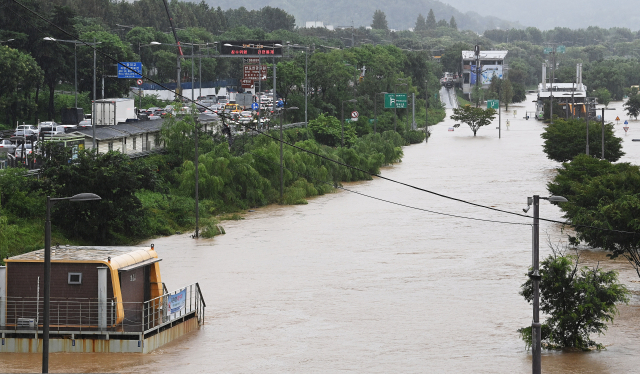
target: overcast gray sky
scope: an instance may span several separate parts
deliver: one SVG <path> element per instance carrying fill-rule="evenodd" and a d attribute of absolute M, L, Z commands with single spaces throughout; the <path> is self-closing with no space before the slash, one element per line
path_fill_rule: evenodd
<path fill-rule="evenodd" d="M 616 27 L 626 27 L 636 31 L 640 29 L 640 1 L 636 0 L 509 0 L 496 1 L 477 0 L 439 0 L 450 5 L 462 12 L 474 11 L 484 16 L 492 15 L 510 21 L 519 21 L 522 25 L 537 27 L 541 29 L 549 29 L 559 26 L 573 29 L 584 28 L 591 26 L 597 26 L 605 28 Z"/>

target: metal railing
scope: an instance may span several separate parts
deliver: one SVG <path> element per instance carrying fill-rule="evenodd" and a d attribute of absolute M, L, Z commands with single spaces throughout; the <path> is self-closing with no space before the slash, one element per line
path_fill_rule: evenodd
<path fill-rule="evenodd" d="M 106 302 L 106 327 L 100 327 L 99 299 L 95 298 L 50 298 L 50 332 L 71 332 L 120 333 L 148 333 L 194 314 L 200 324 L 204 323 L 204 315 L 205 303 L 198 282 L 168 293 L 163 285 L 164 294 L 153 299 L 143 302 L 118 302 L 110 297 Z M 3 301 L 0 297 L 0 306 L 5 306 L 5 325 L 0 327 L 0 331 L 24 332 L 29 331 L 42 330 L 44 302 L 43 297 L 6 297 Z"/>

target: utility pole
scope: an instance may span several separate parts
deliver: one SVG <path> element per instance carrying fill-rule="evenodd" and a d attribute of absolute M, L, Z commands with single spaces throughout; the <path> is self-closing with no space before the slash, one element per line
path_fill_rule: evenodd
<path fill-rule="evenodd" d="M 199 166 L 199 162 L 198 158 L 199 158 L 198 148 L 199 134 L 199 122 L 196 116 L 196 121 L 194 130 L 195 136 L 195 164 L 194 162 L 195 168 L 195 212 L 196 220 L 195 229 L 195 233 L 194 237 L 197 238 L 199 237 L 199 169 L 198 171 Z"/>
<path fill-rule="evenodd" d="M 586 114 L 586 153 L 585 153 L 588 157 L 589 153 L 589 116 L 590 104 L 588 98 L 585 98 Z"/>
<path fill-rule="evenodd" d="M 429 142 L 428 141 L 429 136 L 428 123 L 428 103 L 429 99 L 428 88 L 428 80 L 425 80 L 425 104 L 426 108 L 425 117 L 425 143 Z"/>
<path fill-rule="evenodd" d="M 554 44 L 552 53 L 553 57 L 552 76 L 551 88 L 550 101 L 550 123 L 553 124 L 553 93 L 554 87 L 553 85 L 555 81 L 555 77 L 556 53 L 556 48 Z"/>
<path fill-rule="evenodd" d="M 477 89 L 476 91 L 478 95 L 480 87 L 480 85 L 479 87 L 480 79 L 480 60 L 479 62 L 480 46 L 475 44 L 474 51 L 476 58 L 476 84 Z M 476 108 L 480 107 L 479 106 L 479 98 L 476 98 Z"/>
<path fill-rule="evenodd" d="M 533 195 L 533 202 L 533 270 L 530 275 L 533 285 L 533 310 L 532 333 L 532 374 L 541 374 L 541 325 L 539 319 L 539 286 L 541 278 L 539 271 L 539 195 Z"/>
<path fill-rule="evenodd" d="M 604 111 L 606 109 L 602 108 L 602 147 L 601 160 L 604 160 L 605 144 L 605 130 Z"/>

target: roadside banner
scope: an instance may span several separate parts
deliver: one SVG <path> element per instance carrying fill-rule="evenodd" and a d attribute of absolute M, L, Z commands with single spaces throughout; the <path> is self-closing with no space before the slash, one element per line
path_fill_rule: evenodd
<path fill-rule="evenodd" d="M 170 311 L 171 314 L 179 312 L 180 310 L 184 308 L 186 300 L 186 289 L 183 289 L 183 290 L 176 294 L 168 296 L 168 303 Z"/>

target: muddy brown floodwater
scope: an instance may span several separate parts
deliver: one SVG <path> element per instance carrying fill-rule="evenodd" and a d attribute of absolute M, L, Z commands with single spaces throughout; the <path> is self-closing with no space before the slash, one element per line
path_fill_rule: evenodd
<path fill-rule="evenodd" d="M 526 224 L 516 225 L 469 220 L 402 207 L 343 191 L 311 199 L 308 205 L 264 207 L 245 215 L 245 220 L 223 222 L 227 234 L 208 240 L 192 240 L 187 234 L 151 240 L 162 258 L 162 279 L 170 290 L 199 281 L 207 304 L 205 327 L 148 355 L 132 354 L 51 354 L 51 372 L 328 373 L 338 372 L 373 373 L 526 373 L 531 371 L 531 356 L 515 330 L 531 324 L 532 308 L 518 293 L 531 259 L 531 220 L 466 205 L 383 180 L 375 180 L 345 185 L 354 191 L 422 209 L 462 216 Z M 542 149 L 542 122 L 522 119 L 526 110 L 532 111 L 531 95 L 526 103 L 503 113 L 502 139 L 498 139 L 497 124 L 480 129 L 476 138 L 465 124 L 451 133 L 449 119 L 435 127 L 430 142 L 406 147 L 403 162 L 384 169 L 383 176 L 461 199 L 520 213 L 532 194 L 547 195 L 545 186 L 558 164 L 545 158 Z M 620 307 L 620 314 L 604 336 L 594 337 L 608 348 L 599 352 L 542 352 L 543 371 L 557 373 L 636 373 L 640 364 L 640 289 L 637 275 L 624 260 L 610 261 L 601 250 L 584 250 L 581 257 L 588 263 L 619 271 L 621 280 L 634 292 L 630 305 Z M 40 354 L 0 354 L 0 372 L 39 372 Z M 626 137 L 621 122 L 615 129 L 624 139 L 625 161 L 639 163 L 640 143 L 630 141 L 640 137 L 640 123 L 633 121 Z M 541 222 L 541 258 L 550 253 L 546 237 L 553 242 L 563 238 L 560 225 Z M 542 200 L 540 210 L 542 218 L 561 219 L 559 209 Z M 606 111 L 607 118 L 625 118 L 620 102 L 609 105 L 617 109 Z"/>

